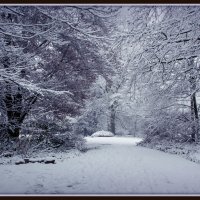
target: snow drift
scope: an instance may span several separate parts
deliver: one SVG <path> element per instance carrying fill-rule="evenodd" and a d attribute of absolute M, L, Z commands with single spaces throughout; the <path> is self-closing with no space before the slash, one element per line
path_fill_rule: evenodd
<path fill-rule="evenodd" d="M 94 133 L 90 136 L 95 137 L 112 137 L 115 135 L 111 132 L 107 131 L 98 131 Z"/>

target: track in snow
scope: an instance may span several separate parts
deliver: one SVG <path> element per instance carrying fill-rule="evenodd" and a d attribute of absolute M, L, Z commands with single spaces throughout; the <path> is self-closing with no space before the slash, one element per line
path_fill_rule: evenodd
<path fill-rule="evenodd" d="M 54 165 L 48 165 L 36 163 L 16 166 L 14 165 L 0 166 L 0 193 L 9 194 L 192 194 L 200 193 L 200 165 L 187 160 L 178 156 L 142 147 L 134 146 L 140 139 L 128 137 L 95 138 L 87 137 L 88 147 L 88 151 L 72 158 L 65 159 L 63 162 L 59 161 Z"/>

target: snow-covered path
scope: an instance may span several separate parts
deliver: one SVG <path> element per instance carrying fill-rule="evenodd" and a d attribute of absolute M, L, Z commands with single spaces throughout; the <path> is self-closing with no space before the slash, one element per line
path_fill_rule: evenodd
<path fill-rule="evenodd" d="M 41 164 L 37 163 L 18 165 L 0 165 L 0 193 L 3 194 L 92 194 L 166 194 L 192 194 L 200 193 L 200 165 L 187 160 L 176 155 L 173 155 L 158 151 L 136 146 L 134 145 L 138 139 L 132 138 L 123 138 L 119 137 L 109 138 L 95 138 L 87 137 L 89 151 L 67 159 L 57 161 L 57 164 Z"/>

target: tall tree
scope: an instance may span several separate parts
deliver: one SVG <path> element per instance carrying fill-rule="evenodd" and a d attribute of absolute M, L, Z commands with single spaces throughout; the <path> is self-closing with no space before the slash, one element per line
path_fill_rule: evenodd
<path fill-rule="evenodd" d="M 116 8 L 73 6 L 48 6 L 44 7 L 30 6 L 5 6 L 0 8 L 2 12 L 1 19 L 1 28 L 0 33 L 3 39 L 2 41 L 1 56 L 2 60 L 1 73 L 2 86 L 5 86 L 5 93 L 1 96 L 4 100 L 2 106 L 7 111 L 3 113 L 7 119 L 6 125 L 6 129 L 9 136 L 18 137 L 21 125 L 33 106 L 40 95 L 39 105 L 43 106 L 48 104 L 49 109 L 57 110 L 54 114 L 72 115 L 76 115 L 82 106 L 83 99 L 88 98 L 85 92 L 89 87 L 90 83 L 95 79 L 96 74 L 101 74 L 104 63 L 104 55 L 101 51 L 108 32 L 107 27 L 109 23 L 105 19 L 117 12 Z M 61 97 L 68 101 L 60 102 Z M 59 103 L 55 101 L 59 96 Z"/>

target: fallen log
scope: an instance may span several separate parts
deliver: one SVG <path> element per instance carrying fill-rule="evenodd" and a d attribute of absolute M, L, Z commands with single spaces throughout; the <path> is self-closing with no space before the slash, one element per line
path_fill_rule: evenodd
<path fill-rule="evenodd" d="M 14 165 L 26 164 L 24 161 L 18 161 L 14 163 L 16 164 Z"/>
<path fill-rule="evenodd" d="M 46 164 L 51 164 L 49 163 L 55 164 L 55 160 L 47 160 L 43 162 Z"/>
<path fill-rule="evenodd" d="M 31 163 L 38 163 L 51 164 L 55 164 L 55 159 L 38 159 L 40 160 L 32 159 L 33 160 L 26 158 L 23 159 L 25 160 L 18 161 L 14 163 L 17 165 Z"/>

